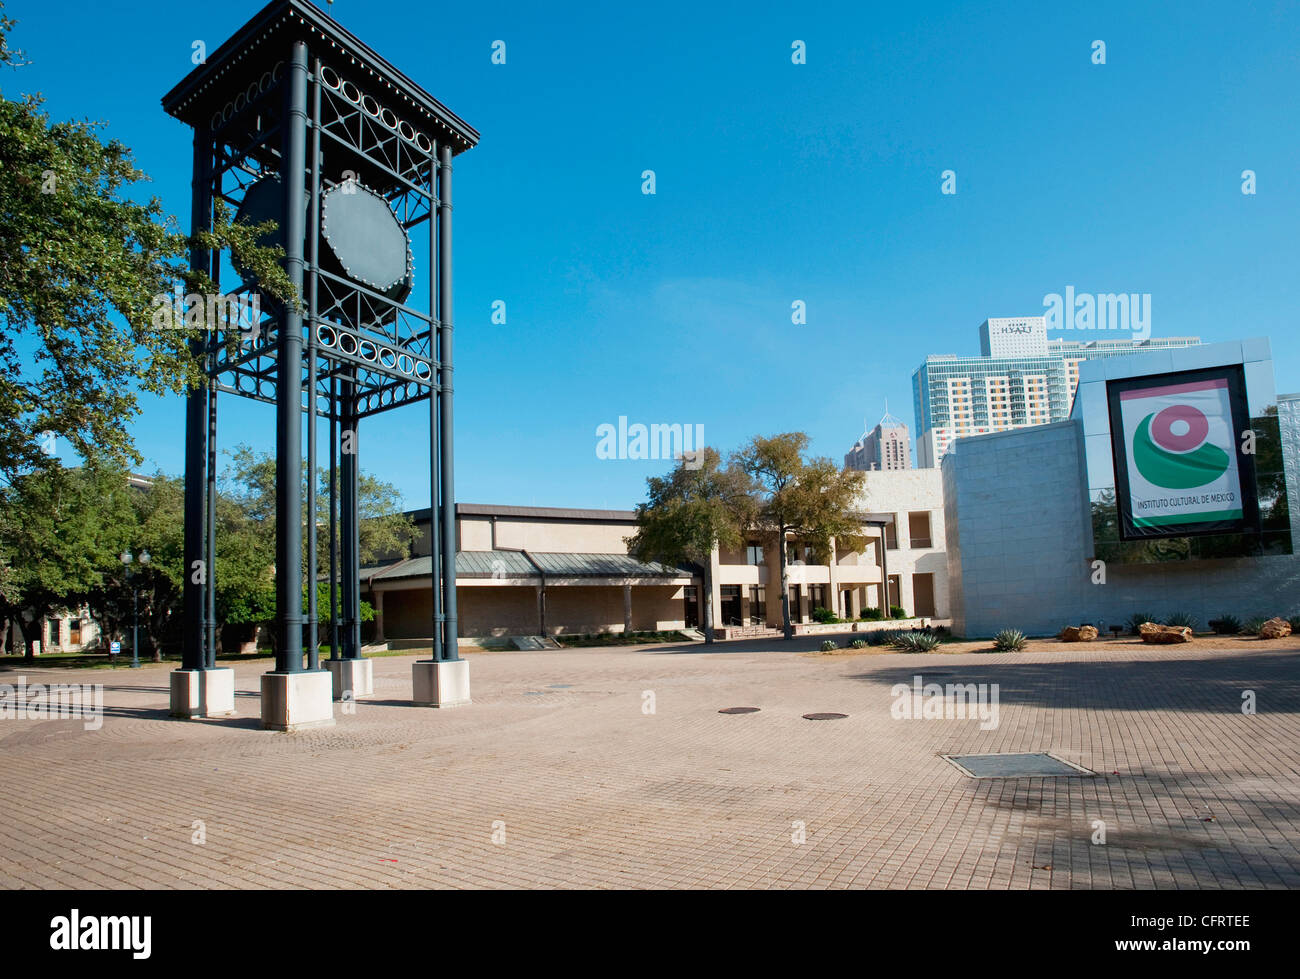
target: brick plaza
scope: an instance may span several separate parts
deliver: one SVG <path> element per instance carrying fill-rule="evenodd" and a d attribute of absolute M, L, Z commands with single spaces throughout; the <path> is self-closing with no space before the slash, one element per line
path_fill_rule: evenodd
<path fill-rule="evenodd" d="M 0 759 L 8 783 L 0 802 L 0 886 L 7 888 L 533 887 L 896 888 L 1275 888 L 1300 886 L 1300 655 L 1293 645 L 1199 639 L 1190 647 L 1146 647 L 1139 643 L 1043 644 L 1025 654 L 817 655 L 818 638 L 729 644 L 470 653 L 474 705 L 442 711 L 409 705 L 412 655 L 375 659 L 375 696 L 348 713 L 335 704 L 336 725 L 287 735 L 259 730 L 257 689 L 267 660 L 237 666 L 237 717 L 184 723 L 167 718 L 169 666 L 72 672 L 5 663 L 0 681 L 104 683 L 104 725 L 93 732 L 80 719 L 0 720 Z M 919 675 L 928 683 L 998 683 L 999 725 L 986 731 L 976 719 L 895 720 L 890 687 Z M 1046 751 L 1097 773 L 1091 777 L 971 780 L 940 755 Z M 1245 690 L 1255 691 L 1257 714 L 1240 711 Z M 804 720 L 809 712 L 844 712 L 844 720 Z M 731 706 L 759 706 L 757 714 L 719 715 Z M 1093 843 L 1098 819 L 1105 823 L 1105 844 Z"/>

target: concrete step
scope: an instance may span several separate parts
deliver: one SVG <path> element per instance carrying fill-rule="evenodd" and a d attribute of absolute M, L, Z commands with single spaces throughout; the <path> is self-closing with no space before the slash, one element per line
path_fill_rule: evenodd
<path fill-rule="evenodd" d="M 560 644 L 550 637 L 542 636 L 514 636 L 508 638 L 515 649 L 522 650 L 561 649 Z"/>

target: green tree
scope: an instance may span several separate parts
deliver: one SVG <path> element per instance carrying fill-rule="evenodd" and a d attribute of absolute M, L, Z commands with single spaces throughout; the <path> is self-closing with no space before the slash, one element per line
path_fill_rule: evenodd
<path fill-rule="evenodd" d="M 839 468 L 828 458 L 804 458 L 810 439 L 804 432 L 791 432 L 768 437 L 756 436 L 732 457 L 731 465 L 750 475 L 758 494 L 756 525 L 775 540 L 779 556 L 783 628 L 786 640 L 793 637 L 789 603 L 789 579 L 786 540 L 789 535 L 811 544 L 819 562 L 829 561 L 833 543 L 853 550 L 862 546 L 864 541 L 857 505 L 863 482 L 863 473 Z"/>
<path fill-rule="evenodd" d="M 0 346 L 0 480 L 38 466 L 53 437 L 65 439 L 79 457 L 122 467 L 139 462 L 125 424 L 139 413 L 138 393 L 176 394 L 201 381 L 201 348 L 208 334 L 197 328 L 158 329 L 152 320 L 159 300 L 183 282 L 185 294 L 213 295 L 219 290 L 207 275 L 189 270 L 190 248 L 227 249 L 256 277 L 263 292 L 276 301 L 297 303 L 297 297 L 282 267 L 283 251 L 258 245 L 268 226 L 233 225 L 225 208 L 220 208 L 213 229 L 193 240 L 180 233 L 155 196 L 142 204 L 126 196 L 131 187 L 147 179 L 121 141 L 101 141 L 102 123 L 51 121 L 38 94 L 12 97 L 0 89 Z M 14 22 L 0 11 L 0 66 L 20 69 L 24 61 L 7 39 Z M 237 331 L 226 331 L 226 342 L 238 343 Z"/>
<path fill-rule="evenodd" d="M 413 520 L 403 512 L 404 500 L 395 486 L 361 470 L 358 475 L 359 559 L 363 567 L 383 561 L 403 559 L 408 557 L 417 532 Z M 329 486 L 328 468 L 318 468 L 316 503 L 317 554 L 322 569 L 328 570 Z"/>
<path fill-rule="evenodd" d="M 127 494 L 129 509 L 127 523 L 121 528 L 121 536 L 135 560 L 127 567 L 117 557 L 101 570 L 101 584 L 91 590 L 87 598 L 90 614 L 100 624 L 101 644 L 128 637 L 136 613 L 135 596 L 138 590 L 142 649 L 151 650 L 154 661 L 161 662 L 165 647 L 177 642 L 182 599 L 183 535 L 183 481 L 158 473 L 149 478 L 149 487 L 132 486 Z M 146 551 L 150 556 L 149 564 L 141 564 L 138 559 Z"/>
<path fill-rule="evenodd" d="M 718 450 L 705 446 L 696 457 L 681 460 L 667 477 L 651 477 L 647 480 L 648 499 L 636 507 L 638 530 L 626 541 L 630 553 L 642 561 L 655 560 L 671 565 L 690 563 L 702 568 L 704 607 L 704 631 L 706 644 L 714 641 L 711 553 L 714 547 L 734 547 L 741 543 L 743 532 L 756 514 L 750 478 L 738 468 L 722 466 Z"/>
<path fill-rule="evenodd" d="M 23 637 L 26 655 L 31 657 L 31 643 L 41 638 L 38 624 L 47 617 L 80 608 L 105 581 L 105 570 L 120 566 L 116 556 L 126 547 L 133 520 L 124 471 L 111 466 L 85 466 L 72 470 L 51 459 L 32 470 L 15 476 L 0 491 L 0 554 L 12 571 L 8 597 L 4 599 L 3 615 L 16 623 Z"/>
<path fill-rule="evenodd" d="M 223 476 L 218 503 L 218 558 L 216 592 L 219 620 L 227 624 L 252 626 L 273 620 L 277 609 L 274 577 L 276 518 L 276 464 L 273 456 L 240 444 L 232 451 L 232 464 Z M 402 496 L 393 485 L 363 472 L 358 477 L 359 544 L 361 565 L 407 557 L 416 534 L 414 523 L 402 510 Z M 328 575 L 328 470 L 319 467 L 316 521 L 318 560 L 320 571 Z M 328 582 L 318 583 L 318 616 L 322 631 L 329 621 Z M 362 621 L 370 621 L 374 614 L 368 603 L 362 603 Z M 305 501 L 306 466 L 303 471 Z M 307 593 L 304 583 L 304 611 Z"/>

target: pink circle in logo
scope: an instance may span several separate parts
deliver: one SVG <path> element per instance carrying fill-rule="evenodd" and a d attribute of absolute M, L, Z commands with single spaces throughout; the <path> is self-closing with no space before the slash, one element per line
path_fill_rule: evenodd
<path fill-rule="evenodd" d="M 1209 426 L 1208 420 L 1202 411 L 1192 406 L 1178 403 L 1159 412 L 1152 421 L 1151 434 L 1156 444 L 1165 449 L 1178 452 L 1188 451 L 1195 448 L 1202 443 L 1208 434 Z M 1174 432 L 1177 425 L 1178 432 Z"/>

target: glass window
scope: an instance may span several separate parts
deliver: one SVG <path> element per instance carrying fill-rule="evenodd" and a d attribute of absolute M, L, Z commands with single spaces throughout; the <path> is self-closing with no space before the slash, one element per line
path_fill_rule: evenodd
<path fill-rule="evenodd" d="M 822 585 L 810 585 L 810 601 L 812 609 L 821 608 L 827 608 L 826 601 L 826 586 Z"/>

